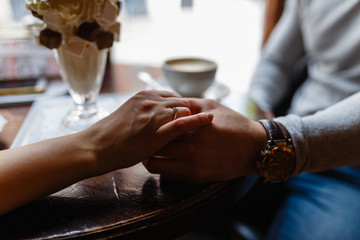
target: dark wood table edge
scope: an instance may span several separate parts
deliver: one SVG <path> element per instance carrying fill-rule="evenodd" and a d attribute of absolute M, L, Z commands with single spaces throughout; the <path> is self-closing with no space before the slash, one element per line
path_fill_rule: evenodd
<path fill-rule="evenodd" d="M 88 231 L 61 236 L 57 236 L 56 239 L 122 239 L 126 240 L 135 239 L 173 239 L 186 233 L 203 224 L 204 214 L 206 219 L 213 219 L 220 216 L 231 208 L 251 188 L 258 178 L 256 175 L 253 175 L 220 183 L 213 183 L 216 185 L 212 194 L 207 194 L 206 198 L 194 200 L 193 198 L 187 199 L 183 207 L 173 206 L 161 211 L 124 222 L 120 222 L 105 228 L 97 229 L 91 229 Z M 181 228 L 176 228 L 177 224 L 181 224 Z M 40 238 L 43 239 L 53 239 L 54 235 L 50 238 Z M 159 238 L 158 232 L 163 232 Z M 186 221 L 186 226 L 183 225 Z"/>

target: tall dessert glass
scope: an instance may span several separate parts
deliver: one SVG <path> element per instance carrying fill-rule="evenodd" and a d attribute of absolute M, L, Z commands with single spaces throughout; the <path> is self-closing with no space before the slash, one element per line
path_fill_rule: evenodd
<path fill-rule="evenodd" d="M 54 49 L 60 68 L 60 73 L 64 81 L 68 84 L 70 93 L 75 103 L 75 107 L 69 111 L 62 124 L 62 129 L 68 132 L 76 132 L 85 129 L 107 115 L 109 114 L 103 109 L 97 107 L 96 101 L 102 84 L 108 51 L 112 46 L 114 41 L 118 41 L 120 33 L 120 23 L 116 21 L 122 5 L 120 0 L 25 0 L 25 4 L 35 17 L 41 19 L 44 23 L 44 27 L 39 33 L 38 39 L 41 44 L 50 49 Z"/>
<path fill-rule="evenodd" d="M 75 55 L 65 50 L 64 46 L 59 47 L 55 52 L 60 68 L 60 73 L 63 80 L 68 84 L 70 93 L 75 104 L 75 107 L 69 111 L 63 122 L 62 128 L 67 131 L 74 131 L 74 132 L 82 130 L 88 127 L 109 114 L 105 109 L 99 108 L 96 104 L 96 102 L 103 80 L 107 57 L 108 49 L 99 50 L 93 45 L 89 45 L 84 51 L 84 53 L 80 56 Z"/>

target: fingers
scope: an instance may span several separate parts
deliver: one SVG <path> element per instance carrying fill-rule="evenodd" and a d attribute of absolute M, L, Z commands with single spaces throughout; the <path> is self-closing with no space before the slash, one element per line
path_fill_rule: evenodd
<path fill-rule="evenodd" d="M 188 100 L 185 98 L 165 98 L 164 105 L 165 103 L 165 106 L 170 108 L 175 107 L 185 107 L 190 108 L 190 106 Z"/>
<path fill-rule="evenodd" d="M 185 107 L 175 107 L 173 108 L 166 108 L 166 113 L 163 114 L 165 115 L 158 115 L 158 123 L 157 121 L 158 127 L 159 127 L 174 120 L 191 115 L 191 113 L 189 109 Z"/>
<path fill-rule="evenodd" d="M 134 95 L 135 96 L 131 97 L 141 101 L 144 100 L 161 101 L 168 100 L 168 98 L 179 99 L 183 99 L 183 102 L 187 102 L 187 100 L 177 93 L 173 92 L 166 91 L 148 90 L 143 90 L 145 91 L 141 91 Z"/>
<path fill-rule="evenodd" d="M 173 92 L 161 91 L 150 90 L 148 91 L 143 91 L 136 94 L 137 100 L 139 104 L 143 104 L 143 107 L 140 107 L 140 109 L 144 109 L 149 110 L 155 108 L 156 106 L 161 107 L 169 108 L 180 107 L 185 107 L 189 109 L 190 107 L 188 100 L 186 98 L 182 98 L 179 94 Z"/>
<path fill-rule="evenodd" d="M 159 134 L 161 134 L 169 132 L 171 136 L 183 134 L 184 132 L 209 124 L 209 118 L 207 114 L 177 122 L 167 125 L 174 120 L 188 116 L 192 114 L 204 112 L 203 105 L 205 106 L 207 102 L 199 99 L 191 99 L 183 98 L 177 93 L 165 91 L 157 91 L 151 90 L 149 91 L 144 91 L 140 92 L 135 96 L 134 101 L 140 113 L 148 114 L 143 118 L 145 119 L 150 116 L 154 127 L 159 130 Z M 212 114 L 211 116 L 210 123 L 212 120 Z"/>
<path fill-rule="evenodd" d="M 181 158 L 185 157 L 183 151 L 185 151 L 187 150 L 186 146 L 182 145 L 183 141 L 174 141 L 169 143 L 168 143 L 165 147 L 156 153 L 156 156 L 164 156 L 168 158 Z"/>
<path fill-rule="evenodd" d="M 174 92 L 166 91 L 154 91 L 153 89 L 153 91 L 158 93 L 160 96 L 165 98 L 170 97 L 174 97 L 181 98 L 183 97 L 179 94 Z"/>
<path fill-rule="evenodd" d="M 142 162 L 146 169 L 151 173 L 156 174 L 161 174 L 163 178 L 164 177 L 170 179 L 181 179 L 186 181 L 186 169 L 184 169 L 183 164 L 181 164 L 178 160 L 169 158 L 159 157 L 152 157 Z"/>
<path fill-rule="evenodd" d="M 183 117 L 170 122 L 164 125 L 159 128 L 156 134 L 158 137 L 163 143 L 164 144 L 179 136 L 188 132 L 192 130 L 194 130 L 207 125 L 211 123 L 213 119 L 213 115 L 209 113 L 199 113 L 201 114 L 192 115 L 187 117 Z"/>
<path fill-rule="evenodd" d="M 189 109 L 185 107 L 175 107 L 173 108 L 169 108 L 169 110 L 171 113 L 169 115 L 170 117 L 168 122 L 184 117 L 192 115 L 191 114 L 191 113 Z"/>
<path fill-rule="evenodd" d="M 201 105 L 199 101 L 199 99 L 195 98 L 189 98 L 187 99 L 189 103 L 190 111 L 193 113 L 191 114 L 195 114 L 203 112 L 202 109 Z"/>
<path fill-rule="evenodd" d="M 194 114 L 202 112 L 208 112 L 212 109 L 215 108 L 216 104 L 218 104 L 219 103 L 214 100 L 208 99 L 190 98 L 188 98 L 187 100 L 188 102 L 190 111 Z"/>

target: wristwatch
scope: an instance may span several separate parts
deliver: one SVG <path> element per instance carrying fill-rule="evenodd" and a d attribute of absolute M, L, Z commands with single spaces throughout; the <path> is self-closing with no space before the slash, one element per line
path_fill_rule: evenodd
<path fill-rule="evenodd" d="M 257 161 L 257 171 L 258 175 L 264 178 L 266 182 L 276 182 L 285 180 L 294 173 L 295 167 L 295 156 L 294 147 L 292 141 L 290 137 L 284 129 L 279 124 L 274 121 L 268 120 L 259 120 L 265 129 L 268 137 L 268 141 L 265 150 L 261 151 L 259 159 Z"/>

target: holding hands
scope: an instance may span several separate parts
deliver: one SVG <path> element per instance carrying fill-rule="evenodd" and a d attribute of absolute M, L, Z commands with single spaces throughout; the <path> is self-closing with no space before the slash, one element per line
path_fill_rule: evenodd
<path fill-rule="evenodd" d="M 114 112 L 89 128 L 81 132 L 12 149 L 0 151 L 0 215 L 28 202 L 55 192 L 81 180 L 137 164 L 142 161 L 149 172 L 161 174 L 165 177 L 190 182 L 203 182 L 227 180 L 255 173 L 255 159 L 266 144 L 267 137 L 264 129 L 258 122 L 253 121 L 213 100 L 205 99 L 186 99 L 177 94 L 163 91 L 144 91 L 135 95 Z"/>
<path fill-rule="evenodd" d="M 181 139 L 173 141 L 155 155 L 144 162 L 145 167 L 152 173 L 158 173 L 167 178 L 195 183 L 227 180 L 255 173 L 256 171 L 256 159 L 261 150 L 265 148 L 267 140 L 266 132 L 259 122 L 253 121 L 213 100 L 205 99 L 188 99 L 192 113 L 208 112 L 213 114 L 214 118 L 212 124 L 204 127 L 187 135 Z"/>
<path fill-rule="evenodd" d="M 117 169 L 132 166 L 161 150 L 170 141 L 183 134 L 211 123 L 213 115 L 208 113 L 203 113 L 191 115 L 190 105 L 189 101 L 174 93 L 151 91 L 143 91 L 131 98 L 116 111 L 89 128 L 81 132 L 36 143 L 16 148 L 0 151 L 0 215 L 35 199 L 51 194 L 83 179 L 103 174 Z"/>
<path fill-rule="evenodd" d="M 177 94 L 164 91 L 144 91 L 137 94 L 129 100 L 109 117 L 104 119 L 83 133 L 84 139 L 88 139 L 91 144 L 90 149 L 94 149 L 96 158 L 96 173 L 108 172 L 115 169 L 129 167 L 153 155 L 165 146 L 168 142 L 181 135 L 190 131 L 211 123 L 213 116 L 208 113 L 199 113 L 191 116 L 190 104 L 188 100 Z"/>

